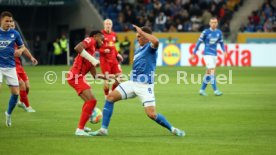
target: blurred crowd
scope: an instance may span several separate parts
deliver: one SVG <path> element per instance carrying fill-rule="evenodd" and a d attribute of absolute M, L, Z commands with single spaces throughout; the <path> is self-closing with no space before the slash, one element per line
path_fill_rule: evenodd
<path fill-rule="evenodd" d="M 146 25 L 152 27 L 155 32 L 197 32 L 201 31 L 209 25 L 209 19 L 214 16 L 218 17 L 219 21 L 219 25 L 223 32 L 230 32 L 229 24 L 232 17 L 233 13 L 239 9 L 243 2 L 243 0 L 131 0 L 127 1 L 119 0 L 91 0 L 98 8 L 100 12 L 104 18 L 111 18 L 114 23 L 114 31 L 118 32 L 122 32 L 129 31 L 132 23 L 136 24 L 140 26 Z"/>
<path fill-rule="evenodd" d="M 276 0 L 266 0 L 263 4 L 263 5 L 259 7 L 260 8 L 256 10 L 252 12 L 252 13 L 248 18 L 248 24 L 246 25 L 242 25 L 242 27 L 240 29 L 241 32 L 276 32 Z"/>

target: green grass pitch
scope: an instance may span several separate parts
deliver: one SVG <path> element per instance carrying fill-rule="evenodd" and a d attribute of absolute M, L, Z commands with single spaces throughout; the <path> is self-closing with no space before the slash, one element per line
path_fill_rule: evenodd
<path fill-rule="evenodd" d="M 166 129 L 161 127 L 147 117 L 141 104 L 137 98 L 116 103 L 109 130 L 109 137 L 76 137 L 74 133 L 78 122 L 83 101 L 78 97 L 73 89 L 67 84 L 61 84 L 61 71 L 66 71 L 70 68 L 65 66 L 53 67 L 25 67 L 31 81 L 30 102 L 37 113 L 27 113 L 18 108 L 15 109 L 12 118 L 12 128 L 7 128 L 4 123 L 4 115 L 9 97 L 9 91 L 7 86 L 3 84 L 0 94 L 0 155 L 17 155 L 21 154 L 32 155 L 43 155 L 54 154 L 63 155 L 86 154 L 90 155 L 95 154 L 140 154 L 161 154 L 212 155 L 216 154 L 221 155 L 269 155 L 275 154 L 276 150 L 276 68 L 236 68 L 224 67 L 216 69 L 218 74 L 223 73 L 228 75 L 228 70 L 232 70 L 233 78 L 232 84 L 218 85 L 219 89 L 225 94 L 220 97 L 214 97 L 210 86 L 207 87 L 208 97 L 202 97 L 197 94 L 201 84 L 176 84 L 176 71 L 187 71 L 189 78 L 192 73 L 202 75 L 205 69 L 201 67 L 157 67 L 157 74 L 165 73 L 169 75 L 171 81 L 165 85 L 156 84 L 155 89 L 157 104 L 157 111 L 163 114 L 173 125 L 186 131 L 186 137 L 177 137 L 170 134 Z M 43 77 L 46 71 L 56 71 L 59 78 L 56 84 L 50 85 L 45 83 Z M 102 85 L 92 85 L 93 91 L 98 101 L 97 107 L 102 108 L 104 104 Z M 99 128 L 100 124 L 93 125 L 88 122 L 88 126 L 95 130 Z M 123 70 L 129 73 L 130 67 L 124 66 Z"/>

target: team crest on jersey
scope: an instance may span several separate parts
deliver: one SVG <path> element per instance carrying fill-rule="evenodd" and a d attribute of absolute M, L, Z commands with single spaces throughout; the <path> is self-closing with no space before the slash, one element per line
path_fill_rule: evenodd
<path fill-rule="evenodd" d="M 14 38 L 16 36 L 13 34 L 11 34 L 11 38 Z"/>
<path fill-rule="evenodd" d="M 217 37 L 219 37 L 219 34 L 216 34 Z"/>
<path fill-rule="evenodd" d="M 0 41 L 0 49 L 3 49 L 7 47 L 11 42 L 12 41 Z"/>

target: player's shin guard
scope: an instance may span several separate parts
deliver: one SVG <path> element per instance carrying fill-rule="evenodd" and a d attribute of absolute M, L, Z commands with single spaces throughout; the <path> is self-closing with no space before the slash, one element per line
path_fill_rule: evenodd
<path fill-rule="evenodd" d="M 24 90 L 20 90 L 20 101 L 24 103 L 26 107 L 27 107 L 31 106 L 29 104 L 28 95 L 27 97 L 27 92 Z"/>
<path fill-rule="evenodd" d="M 109 125 L 112 114 L 113 113 L 114 103 L 107 100 L 106 99 L 103 111 L 103 115 L 102 128 L 107 129 Z"/>
<path fill-rule="evenodd" d="M 216 91 L 217 90 L 216 81 L 215 75 L 211 75 L 211 84 L 214 91 Z"/>
<path fill-rule="evenodd" d="M 18 95 L 12 94 L 10 98 L 8 107 L 7 112 L 10 116 L 14 108 L 15 107 L 18 100 Z"/>
<path fill-rule="evenodd" d="M 162 114 L 157 114 L 156 118 L 155 119 L 156 122 L 162 126 L 166 128 L 170 131 L 171 131 L 172 126 Z"/>
<path fill-rule="evenodd" d="M 85 125 L 89 118 L 97 102 L 97 100 L 93 99 L 92 100 L 86 101 L 83 106 L 81 115 L 78 127 L 79 129 L 83 130 Z"/>
<path fill-rule="evenodd" d="M 208 74 L 206 74 L 203 79 L 201 90 L 205 90 L 207 86 L 209 81 L 211 80 L 211 76 Z"/>

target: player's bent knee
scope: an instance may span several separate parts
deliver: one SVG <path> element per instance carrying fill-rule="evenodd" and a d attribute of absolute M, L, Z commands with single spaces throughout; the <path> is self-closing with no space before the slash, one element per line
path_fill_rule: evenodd
<path fill-rule="evenodd" d="M 121 98 L 122 98 L 120 93 L 116 90 L 113 91 L 108 95 L 106 99 L 111 102 L 115 102 L 119 100 L 121 100 Z"/>
<path fill-rule="evenodd" d="M 147 113 L 147 115 L 150 119 L 155 120 L 157 115 L 156 113 Z"/>

